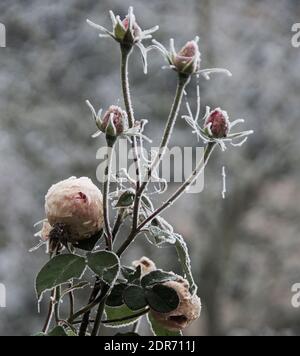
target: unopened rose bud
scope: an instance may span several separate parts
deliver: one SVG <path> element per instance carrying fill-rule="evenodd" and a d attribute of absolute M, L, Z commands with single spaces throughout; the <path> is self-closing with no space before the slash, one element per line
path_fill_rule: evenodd
<path fill-rule="evenodd" d="M 164 285 L 175 290 L 179 296 L 180 302 L 179 306 L 175 311 L 168 313 L 159 313 L 151 309 L 151 314 L 157 321 L 159 323 L 167 329 L 171 331 L 180 331 L 184 329 L 190 325 L 194 321 L 200 317 L 201 311 L 201 303 L 200 298 L 196 295 L 192 296 L 189 290 L 189 283 L 183 278 L 178 276 L 177 280 L 164 283 Z"/>
<path fill-rule="evenodd" d="M 141 268 L 141 275 L 143 276 L 150 273 L 151 272 L 155 271 L 157 269 L 155 264 L 153 261 L 146 257 L 142 257 L 141 259 L 133 262 L 132 265 L 136 268 L 140 266 Z"/>
<path fill-rule="evenodd" d="M 45 209 L 47 218 L 50 225 L 54 226 L 58 224 L 64 224 L 70 232 L 70 237 L 72 241 L 80 241 L 89 238 L 102 229 L 103 225 L 103 199 L 101 191 L 95 186 L 89 178 L 83 177 L 78 179 L 73 177 L 55 184 L 51 187 L 48 192 L 45 199 Z"/>
<path fill-rule="evenodd" d="M 200 70 L 201 58 L 201 56 L 198 44 L 196 41 L 190 41 L 177 53 L 173 61 L 173 64 L 178 72 L 186 74 L 193 74 Z"/>
<path fill-rule="evenodd" d="M 126 112 L 121 109 L 120 107 L 116 106 L 110 106 L 110 107 L 106 113 L 105 113 L 103 118 L 101 122 L 101 131 L 112 137 L 121 135 L 123 133 L 128 129 L 128 120 Z"/>
<path fill-rule="evenodd" d="M 139 40 L 140 39 L 142 34 L 142 30 L 135 20 L 135 18 L 134 17 L 132 27 L 132 31 L 131 35 L 134 42 Z M 129 29 L 129 16 L 127 16 L 122 22 L 123 25 L 126 31 L 130 30 Z"/>
<path fill-rule="evenodd" d="M 220 109 L 216 109 L 210 113 L 205 122 L 205 127 L 214 138 L 218 138 L 219 139 L 227 137 L 228 134 L 230 130 L 230 123 L 229 118 L 227 112 Z"/>

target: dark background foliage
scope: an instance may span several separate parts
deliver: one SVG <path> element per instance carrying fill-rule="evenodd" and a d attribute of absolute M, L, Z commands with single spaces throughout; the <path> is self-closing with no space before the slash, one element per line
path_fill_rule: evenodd
<path fill-rule="evenodd" d="M 188 195 L 166 215 L 180 233 L 184 235 L 191 249 L 193 265 L 203 303 L 202 318 L 186 332 L 190 335 L 248 335 L 299 334 L 300 311 L 291 307 L 291 285 L 300 281 L 299 204 L 299 138 L 300 50 L 291 46 L 291 24 L 300 21 L 300 4 L 297 0 L 230 1 L 208 0 L 155 0 L 151 1 L 97 0 L 30 0 L 26 1 L 0 0 L 0 21 L 6 25 L 8 47 L 0 50 L 0 205 L 0 282 L 7 286 L 8 307 L 0 310 L 0 335 L 30 334 L 39 330 L 43 316 L 38 314 L 33 285 L 34 276 L 47 259 L 41 249 L 36 255 L 27 252 L 35 244 L 33 224 L 43 217 L 43 198 L 49 186 L 54 182 L 73 175 L 95 177 L 97 163 L 96 152 L 103 142 L 90 139 L 95 127 L 83 100 L 88 98 L 103 108 L 121 99 L 118 68 L 120 55 L 113 41 L 98 39 L 96 33 L 84 23 L 87 17 L 109 27 L 108 9 L 124 15 L 129 5 L 133 5 L 140 23 L 145 29 L 160 23 L 161 29 L 156 38 L 165 43 L 174 36 L 179 46 L 199 33 L 203 67 L 222 66 L 235 73 L 232 79 L 216 77 L 211 81 L 202 85 L 202 99 L 205 104 L 224 107 L 235 118 L 247 118 L 247 128 L 255 129 L 255 134 L 243 149 L 231 149 L 224 154 L 218 153 L 206 173 L 206 190 L 199 196 Z M 173 73 L 161 70 L 162 58 L 151 53 L 149 75 L 145 78 L 138 55 L 134 56 L 131 73 L 136 114 L 151 121 L 147 133 L 156 138 L 161 131 L 173 96 L 175 77 Z M 126 257 L 130 261 L 147 253 L 161 268 L 179 270 L 173 250 L 156 250 L 141 239 Z M 191 136 L 190 129 L 180 121 L 172 144 L 187 145 L 198 144 Z M 227 200 L 221 200 L 221 168 L 225 164 L 229 175 Z"/>

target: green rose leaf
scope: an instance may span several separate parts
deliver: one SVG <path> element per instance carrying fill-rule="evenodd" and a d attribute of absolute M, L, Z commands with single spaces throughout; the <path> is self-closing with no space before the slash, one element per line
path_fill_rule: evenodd
<path fill-rule="evenodd" d="M 116 307 L 120 306 L 124 304 L 123 297 L 123 293 L 127 286 L 126 284 L 119 284 L 115 285 L 110 294 L 107 300 L 106 305 L 110 306 L 111 307 Z"/>
<path fill-rule="evenodd" d="M 139 266 L 135 269 L 130 267 L 122 267 L 122 272 L 123 276 L 127 279 L 128 283 L 136 284 L 140 284 L 141 272 L 141 266 Z"/>
<path fill-rule="evenodd" d="M 85 259 L 76 255 L 68 254 L 56 256 L 45 265 L 39 273 L 36 279 L 35 287 L 37 294 L 39 300 L 44 292 L 52 289 L 55 287 L 68 282 L 72 279 L 81 277 L 86 267 Z"/>
<path fill-rule="evenodd" d="M 149 313 L 148 316 L 148 321 L 150 325 L 152 331 L 155 336 L 168 337 L 177 337 L 182 336 L 182 333 L 179 331 L 172 331 L 168 330 L 162 325 L 153 317 L 151 313 Z"/>
<path fill-rule="evenodd" d="M 173 289 L 163 285 L 157 284 L 150 289 L 146 289 L 146 298 L 148 302 L 150 307 L 155 311 L 161 313 L 168 313 L 176 310 L 179 305 L 180 301 L 177 292 Z"/>
<path fill-rule="evenodd" d="M 123 297 L 124 303 L 128 306 L 130 310 L 136 311 L 140 310 L 144 308 L 148 305 L 148 303 L 146 299 L 144 289 L 138 286 L 131 286 L 127 288 L 126 288 L 123 293 Z"/>
<path fill-rule="evenodd" d="M 150 235 L 148 237 L 148 241 L 149 239 L 150 243 L 160 247 L 165 244 L 173 244 L 176 242 L 176 238 L 173 233 L 169 231 L 165 231 L 160 228 L 161 227 L 155 226 L 150 226 L 149 231 L 150 231 Z"/>
<path fill-rule="evenodd" d="M 175 246 L 178 257 L 179 260 L 182 267 L 182 269 L 190 285 L 190 293 L 193 295 L 197 294 L 197 292 L 198 288 L 196 284 L 192 273 L 191 262 L 187 245 L 182 236 L 178 235 L 176 235 L 176 241 Z"/>
<path fill-rule="evenodd" d="M 125 208 L 130 207 L 133 205 L 135 198 L 135 193 L 132 191 L 127 191 L 123 193 L 119 199 L 116 205 L 116 208 Z"/>
<path fill-rule="evenodd" d="M 89 268 L 101 279 L 108 284 L 112 284 L 117 278 L 119 274 L 120 270 L 120 262 L 118 257 L 115 253 L 103 250 L 103 251 L 98 252 L 88 255 L 87 259 Z"/>
<path fill-rule="evenodd" d="M 126 305 L 123 305 L 119 307 L 112 307 L 106 306 L 105 310 L 106 314 L 106 317 L 108 321 L 112 321 L 109 323 L 105 323 L 106 326 L 114 328 L 118 328 L 123 327 L 134 324 L 137 320 L 138 321 L 141 317 L 142 316 L 136 317 L 136 312 L 133 311 L 129 309 Z M 120 319 L 125 319 L 126 320 L 122 320 Z"/>
<path fill-rule="evenodd" d="M 177 276 L 171 273 L 165 272 L 161 270 L 156 270 L 152 272 L 151 272 L 143 277 L 141 281 L 141 284 L 144 288 L 152 286 L 152 285 L 166 282 L 174 280 L 176 280 Z"/>

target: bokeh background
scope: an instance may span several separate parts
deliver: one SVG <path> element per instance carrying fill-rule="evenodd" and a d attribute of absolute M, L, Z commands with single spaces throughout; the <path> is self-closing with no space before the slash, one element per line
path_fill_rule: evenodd
<path fill-rule="evenodd" d="M 89 176 L 95 181 L 97 162 L 96 151 L 104 142 L 90 139 L 95 128 L 84 102 L 88 98 L 103 108 L 121 99 L 119 76 L 119 53 L 114 41 L 97 39 L 97 32 L 85 24 L 87 18 L 110 27 L 108 9 L 125 16 L 129 5 L 133 5 L 140 24 L 146 29 L 160 23 L 161 28 L 155 37 L 165 43 L 173 36 L 179 46 L 199 34 L 203 67 L 224 67 L 230 69 L 235 76 L 231 79 L 216 75 L 210 82 L 201 81 L 202 103 L 213 107 L 221 106 L 229 112 L 232 118 L 247 118 L 246 129 L 255 129 L 255 134 L 244 147 L 217 153 L 206 172 L 206 189 L 201 195 L 188 195 L 165 215 L 188 242 L 203 304 L 202 317 L 186 331 L 186 335 L 300 335 L 300 310 L 291 306 L 291 286 L 300 281 L 300 191 L 299 187 L 300 71 L 300 50 L 291 46 L 291 26 L 300 20 L 300 3 L 296 0 L 231 1 L 209 0 L 106 0 L 18 0 L 0 0 L 0 21 L 7 27 L 7 47 L 0 50 L 0 280 L 7 288 L 7 309 L 0 309 L 0 335 L 29 335 L 40 330 L 46 308 L 42 304 L 42 314 L 38 314 L 33 283 L 35 275 L 47 259 L 42 249 L 32 255 L 28 251 L 35 243 L 33 224 L 44 217 L 43 208 L 44 195 L 51 184 L 69 176 Z M 157 140 L 166 119 L 175 87 L 175 74 L 161 69 L 164 60 L 153 52 L 150 56 L 149 76 L 144 76 L 139 54 L 133 56 L 131 66 L 131 80 L 136 114 L 151 121 L 146 133 Z M 124 258 L 129 262 L 145 254 L 153 258 L 159 267 L 178 271 L 177 261 L 172 249 L 157 250 L 141 238 Z M 198 145 L 186 124 L 180 119 L 172 145 Z M 228 192 L 226 201 L 221 198 L 222 184 L 221 171 L 223 164 L 228 168 Z"/>

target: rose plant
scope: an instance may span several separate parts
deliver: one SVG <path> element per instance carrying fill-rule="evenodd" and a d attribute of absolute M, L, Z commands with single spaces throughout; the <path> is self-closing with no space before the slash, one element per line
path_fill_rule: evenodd
<path fill-rule="evenodd" d="M 180 336 L 185 328 L 200 316 L 201 304 L 193 276 L 188 249 L 184 239 L 162 216 L 163 212 L 173 206 L 204 170 L 216 147 L 225 150 L 228 143 L 234 146 L 243 144 L 252 131 L 232 132 L 233 128 L 243 120 L 230 122 L 228 113 L 220 109 L 211 110 L 207 108 L 205 117 L 200 119 L 200 92 L 197 84 L 197 112 L 193 113 L 187 99 L 188 114 L 183 117 L 192 128 L 198 139 L 202 140 L 205 146 L 204 156 L 196 165 L 189 178 L 160 207 L 154 208 L 150 183 L 168 148 L 187 88 L 193 77 L 208 79 L 212 73 L 232 74 L 224 69 L 201 69 L 201 58 L 198 38 L 188 42 L 178 53 L 175 48 L 174 40 L 170 40 L 170 49 L 166 49 L 163 45 L 155 40 L 146 49 L 145 41 L 151 39 L 158 26 L 144 31 L 137 22 L 131 7 L 124 20 L 110 12 L 114 29 L 110 31 L 88 20 L 89 24 L 101 32 L 100 36 L 113 38 L 119 45 L 121 53 L 121 83 L 124 99 L 124 108 L 112 104 L 103 115 L 101 109 L 98 113 L 89 101 L 87 101 L 98 130 L 94 137 L 104 134 L 107 142 L 107 157 L 104 183 L 100 190 L 89 178 L 70 178 L 54 185 L 49 190 L 45 199 L 45 219 L 42 223 L 42 230 L 36 234 L 46 246 L 50 259 L 37 275 L 35 285 L 39 302 L 48 292 L 50 296 L 48 313 L 40 335 L 61 336 L 96 336 L 101 334 L 102 327 L 118 328 L 132 325 L 132 332 L 137 333 L 140 319 L 145 315 L 154 334 L 158 336 Z M 136 46 L 141 51 L 145 70 L 147 73 L 147 55 L 150 50 L 158 50 L 164 57 L 179 80 L 173 104 L 162 137 L 159 152 L 148 164 L 144 173 L 142 169 L 140 150 L 144 146 L 146 121 L 136 121 L 130 92 L 128 64 L 131 54 Z M 174 246 L 182 269 L 182 276 L 160 269 L 147 257 L 135 260 L 130 267 L 123 264 L 123 255 L 140 235 L 146 235 L 149 242 L 159 247 Z M 134 154 L 135 178 L 129 178 L 126 186 L 120 176 L 113 177 L 112 164 L 116 143 L 120 137 L 125 137 L 131 142 Z M 84 305 L 78 306 L 76 295 L 79 290 L 91 288 L 90 296 Z M 119 233 L 126 222 L 130 225 L 130 231 L 126 239 L 120 242 Z M 68 298 L 69 309 L 67 316 L 60 306 Z M 116 217 L 110 217 L 113 210 Z"/>

